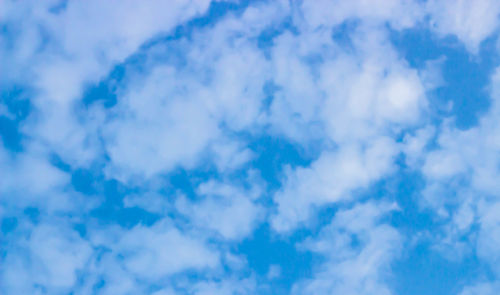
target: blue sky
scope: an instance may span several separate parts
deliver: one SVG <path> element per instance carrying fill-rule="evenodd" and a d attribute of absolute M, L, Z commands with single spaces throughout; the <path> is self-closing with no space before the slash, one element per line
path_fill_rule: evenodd
<path fill-rule="evenodd" d="M 382 0 L 378 1 L 298 0 L 59 1 L 6 1 L 0 2 L 0 294 L 65 294 L 244 295 L 248 294 L 381 295 L 495 295 L 500 289 L 500 43 L 500 2 L 493 0 Z"/>

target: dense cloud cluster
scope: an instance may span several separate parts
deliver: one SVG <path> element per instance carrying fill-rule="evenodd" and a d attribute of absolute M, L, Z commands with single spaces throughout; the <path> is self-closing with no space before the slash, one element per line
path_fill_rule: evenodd
<path fill-rule="evenodd" d="M 500 73 L 497 67 L 500 3 L 495 0 L 372 0 L 321 0 L 233 1 L 229 0 L 65 1 L 8 1 L 0 1 L 0 294 L 172 294 L 216 295 L 271 294 L 364 295 L 417 294 L 400 286 L 421 274 L 401 270 L 413 260 L 431 258 L 456 268 L 475 268 L 475 275 L 453 282 L 446 294 L 469 295 L 494 295 L 500 286 Z M 456 56 L 471 66 L 490 63 L 480 70 L 487 78 L 473 97 L 466 97 L 471 107 L 460 114 L 460 102 L 449 89 L 465 87 L 451 77 L 466 75 L 458 65 L 446 62 Z M 408 46 L 416 50 L 424 44 L 437 55 L 408 55 Z M 472 105 L 483 95 L 486 107 L 477 111 Z M 461 115 L 477 119 L 468 125 L 458 124 Z"/>

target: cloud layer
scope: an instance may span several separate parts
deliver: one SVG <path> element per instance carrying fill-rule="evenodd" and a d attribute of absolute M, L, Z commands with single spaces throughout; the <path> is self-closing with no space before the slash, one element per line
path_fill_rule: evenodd
<path fill-rule="evenodd" d="M 500 80 L 497 42 L 500 8 L 498 1 L 420 1 L 414 0 L 356 1 L 212 1 L 208 0 L 144 1 L 6 1 L 0 2 L 0 269 L 0 294 L 225 294 L 365 294 L 396 295 L 425 294 L 492 295 L 500 284 Z M 427 278 L 423 260 L 433 269 L 443 269 L 435 282 Z M 454 93 L 472 93 L 463 100 Z"/>

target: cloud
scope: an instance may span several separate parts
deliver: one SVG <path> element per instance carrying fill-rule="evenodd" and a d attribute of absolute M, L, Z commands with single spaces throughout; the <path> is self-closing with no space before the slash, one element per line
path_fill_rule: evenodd
<path fill-rule="evenodd" d="M 342 24 L 343 22 L 351 20 L 360 20 L 366 22 L 378 22 L 382 23 L 386 22 L 397 29 L 407 28 L 413 26 L 423 15 L 422 7 L 418 3 L 418 1 L 401 1 L 397 0 L 379 1 L 373 1 L 359 0 L 346 2 L 344 1 L 318 1 L 307 0 L 302 2 L 301 10 L 308 25 L 313 27 L 324 26 L 329 27 Z"/>
<path fill-rule="evenodd" d="M 427 107 L 424 87 L 416 71 L 407 67 L 405 62 L 399 59 L 383 30 L 377 26 L 361 25 L 350 36 L 354 52 L 343 49 L 326 34 L 307 31 L 295 37 L 283 34 L 276 42 L 276 55 L 286 60 L 282 69 L 291 68 L 277 75 L 276 84 L 280 87 L 271 106 L 271 124 L 281 132 L 305 145 L 312 139 L 320 137 L 327 147 L 309 168 L 298 167 L 287 175 L 282 188 L 275 196 L 278 207 L 278 214 L 273 220 L 273 227 L 279 231 L 292 229 L 299 223 L 306 221 L 311 213 L 311 205 L 318 206 L 350 199 L 350 194 L 357 189 L 362 189 L 390 174 L 394 162 L 400 151 L 400 146 L 390 138 L 395 134 L 418 124 Z M 306 57 L 321 53 L 322 63 L 308 63 Z M 315 52 L 319 49 L 330 48 L 328 52 Z M 312 39 L 317 46 L 307 47 Z"/>
<path fill-rule="evenodd" d="M 254 186 L 250 191 L 227 184 L 212 181 L 201 184 L 198 188 L 198 194 L 202 196 L 201 200 L 194 202 L 189 201 L 185 198 L 181 198 L 176 201 L 176 207 L 179 212 L 189 217 L 189 220 L 198 228 L 204 228 L 216 231 L 224 240 L 241 239 L 249 235 L 262 218 L 264 213 L 262 207 L 253 201 L 260 197 L 260 188 Z"/>
<path fill-rule="evenodd" d="M 0 293 L 12 294 L 265 294 L 271 289 L 293 294 L 392 294 L 396 291 L 387 278 L 400 275 L 391 268 L 405 245 L 409 253 L 422 244 L 419 237 L 436 233 L 427 239 L 429 249 L 461 266 L 465 258 L 478 258 L 478 278 L 469 278 L 460 295 L 493 294 L 499 279 L 500 178 L 499 70 L 494 72 L 490 82 L 490 107 L 473 127 L 458 129 L 452 116 L 445 118 L 436 111 L 434 96 L 454 102 L 439 90 L 457 86 L 450 72 L 468 75 L 445 62 L 447 55 L 464 54 L 445 39 L 453 35 L 471 54 L 480 57 L 469 61 L 479 68 L 484 41 L 496 38 L 500 5 L 493 1 L 346 1 L 169 1 L 149 0 L 141 2 L 89 1 L 0 2 L 0 55 L 3 71 L 0 80 L 0 93 L 10 100 L 0 102 L 0 115 L 13 126 L 0 126 L 0 240 L 8 242 L 0 244 Z M 15 103 L 21 99 L 29 101 L 28 116 L 18 116 Z M 20 136 L 21 149 L 9 149 L 11 128 Z M 400 38 L 419 50 L 406 50 L 393 41 Z"/>
<path fill-rule="evenodd" d="M 47 38 L 40 53 L 39 46 L 30 46 L 32 56 L 25 54 L 27 60 L 17 61 L 25 66 L 29 58 L 38 58 L 33 70 L 36 85 L 47 99 L 65 101 L 78 98 L 84 82 L 96 82 L 107 73 L 112 65 L 122 61 L 137 50 L 144 42 L 160 33 L 169 31 L 179 24 L 207 10 L 211 1 L 177 1 L 173 3 L 153 0 L 139 5 L 131 0 L 124 3 L 110 2 L 103 4 L 98 1 L 91 1 L 85 5 L 72 1 L 65 3 L 51 2 L 17 4 L 9 2 L 5 4 L 8 17 L 3 19 L 8 23 L 14 25 L 19 32 L 13 41 L 17 47 L 26 48 L 25 42 L 32 43 L 34 38 Z M 29 26 L 39 27 L 40 31 L 33 33 Z M 27 39 L 24 34 L 36 34 Z M 66 83 L 59 83 L 63 76 Z M 23 26 L 19 20 L 23 18 Z"/>
<path fill-rule="evenodd" d="M 477 54 L 482 42 L 493 34 L 499 27 L 498 17 L 500 13 L 500 8 L 495 1 L 487 0 L 483 0 L 472 2 L 460 0 L 456 1 L 448 1 L 430 1 L 426 3 L 426 9 L 431 16 L 430 25 L 432 29 L 442 36 L 446 36 L 453 35 L 464 43 L 465 47 L 472 53 Z"/>
<path fill-rule="evenodd" d="M 125 270 L 140 278 L 152 281 L 158 280 L 172 274 L 190 269 L 197 269 L 212 268 L 217 266 L 219 262 L 219 257 L 218 253 L 207 248 L 202 241 L 181 232 L 176 228 L 172 226 L 168 220 L 163 220 L 157 222 L 154 226 L 150 227 L 139 225 L 127 231 L 119 230 L 111 240 L 105 236 L 107 232 L 96 233 L 94 243 L 111 248 L 114 259 L 122 260 L 118 257 L 123 257 L 123 261 L 118 263 L 123 265 Z"/>
<path fill-rule="evenodd" d="M 474 286 L 470 286 L 465 288 L 464 289 L 460 294 L 461 295 L 490 295 L 495 294 L 495 293 L 498 288 L 498 283 L 481 283 L 483 284 L 478 284 Z"/>
<path fill-rule="evenodd" d="M 40 292 L 44 289 L 52 293 L 68 291 L 77 283 L 79 273 L 85 269 L 86 265 L 92 254 L 92 248 L 89 243 L 81 238 L 78 233 L 60 224 L 41 224 L 36 226 L 30 231 L 29 235 L 22 237 L 17 241 L 17 245 L 12 245 L 2 263 L 4 265 L 2 273 L 2 287 L 8 294 L 23 293 L 36 293 Z"/>
<path fill-rule="evenodd" d="M 393 168 L 392 162 L 398 151 L 397 147 L 394 142 L 386 138 L 381 138 L 366 148 L 362 148 L 356 145 L 346 145 L 338 151 L 324 154 L 308 168 L 299 168 L 289 173 L 282 190 L 276 194 L 275 199 L 278 204 L 278 215 L 274 217 L 272 224 L 277 231 L 287 231 L 293 229 L 300 222 L 305 222 L 313 214 L 311 206 L 318 206 L 350 200 L 355 189 L 361 189 L 366 188 L 377 179 L 391 172 Z"/>
<path fill-rule="evenodd" d="M 357 205 L 353 208 L 337 212 L 331 223 L 323 228 L 317 238 L 311 238 L 304 243 L 303 247 L 326 257 L 325 261 L 311 278 L 295 285 L 292 294 L 335 294 L 339 293 L 346 294 L 393 294 L 384 282 L 384 273 L 388 270 L 390 263 L 397 255 L 401 248 L 402 238 L 395 228 L 381 221 L 384 216 L 396 208 L 392 204 L 382 203 L 378 204 L 370 203 Z"/>
<path fill-rule="evenodd" d="M 43 142 L 51 149 L 57 149 L 65 159 L 79 166 L 87 164 L 98 156 L 98 146 L 88 124 L 81 124 L 75 117 L 73 113 L 75 101 L 81 98 L 86 85 L 98 82 L 105 77 L 114 66 L 124 61 L 133 54 L 148 40 L 162 33 L 167 33 L 180 24 L 206 11 L 211 1 L 158 1 L 154 0 L 138 4 L 131 1 L 118 4 L 114 2 L 103 4 L 98 1 L 92 1 L 82 6 L 77 2 L 59 3 L 55 1 L 17 4 L 9 1 L 4 4 L 8 17 L 3 18 L 2 22 L 8 29 L 3 38 L 10 38 L 2 43 L 2 53 L 6 59 L 7 81 L 10 79 L 17 83 L 22 83 L 36 91 L 36 97 L 32 100 L 37 109 L 31 116 L 30 124 L 24 127 L 25 132 Z"/>
<path fill-rule="evenodd" d="M 231 279 L 220 282 L 203 282 L 198 284 L 194 286 L 192 294 L 199 295 L 206 295 L 219 294 L 223 295 L 240 294 L 252 294 L 255 289 L 255 283 L 250 279 L 242 280 L 238 280 Z"/>
<path fill-rule="evenodd" d="M 103 127 L 106 149 L 112 163 L 107 169 L 109 176 L 126 179 L 130 176 L 149 177 L 159 172 L 171 170 L 181 164 L 189 167 L 195 165 L 200 153 L 207 147 L 210 141 L 217 138 L 219 131 L 216 122 L 199 102 L 193 98 L 182 97 L 182 93 L 172 93 L 176 88 L 176 84 L 180 86 L 182 82 L 175 78 L 176 73 L 172 68 L 167 67 L 155 70 L 144 84 L 140 85 L 138 89 L 131 89 L 114 108 L 115 113 L 122 114 L 112 119 Z"/>
<path fill-rule="evenodd" d="M 498 70 L 491 78 L 491 108 L 480 120 L 478 125 L 465 130 L 459 129 L 449 122 L 445 122 L 437 140 L 437 146 L 426 153 L 421 169 L 426 181 L 426 187 L 423 191 L 421 205 L 434 209 L 445 226 L 441 228 L 442 234 L 436 241 L 436 248 L 443 252 L 454 253 L 450 258 L 461 257 L 469 252 L 475 252 L 478 257 L 490 266 L 497 278 L 500 271 L 497 266 L 498 256 L 495 249 L 500 245 L 498 239 L 499 222 L 497 217 L 499 210 L 498 178 L 500 174 L 498 153 L 500 146 L 497 136 L 498 132 Z M 464 294 L 481 294 L 488 291 L 486 286 L 465 288 Z"/>

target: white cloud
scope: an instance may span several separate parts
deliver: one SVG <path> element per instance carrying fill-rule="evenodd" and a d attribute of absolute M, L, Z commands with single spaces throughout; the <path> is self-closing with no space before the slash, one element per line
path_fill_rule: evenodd
<path fill-rule="evenodd" d="M 496 294 L 500 285 L 497 281 L 496 283 L 483 283 L 472 286 L 468 286 L 464 288 L 460 294 L 461 295 L 492 295 Z"/>
<path fill-rule="evenodd" d="M 62 4 L 55 1 L 12 3 L 8 0 L 4 5 L 8 15 L 1 21 L 9 28 L 7 36 L 12 39 L 0 43 L 9 74 L 7 80 L 14 80 L 36 90 L 32 100 L 35 107 L 30 119 L 23 129 L 25 133 L 45 144 L 48 149 L 54 149 L 67 161 L 78 166 L 87 166 L 100 155 L 99 141 L 92 125 L 96 123 L 91 117 L 84 125 L 75 115 L 75 101 L 80 99 L 87 84 L 96 83 L 107 76 L 112 67 L 124 61 L 146 42 L 159 34 L 169 32 L 178 25 L 205 12 L 210 4 L 210 0 L 186 1 L 172 1 L 152 0 L 139 3 L 133 1 L 117 2 L 88 1 L 83 5 L 75 0 Z M 56 6 L 61 8 L 53 12 Z"/>
<path fill-rule="evenodd" d="M 122 61 L 137 50 L 144 42 L 160 33 L 168 31 L 187 20 L 206 11 L 211 0 L 187 1 L 170 1 L 152 0 L 139 3 L 132 1 L 119 2 L 111 1 L 104 3 L 97 1 L 89 1 L 84 5 L 76 1 L 70 1 L 61 6 L 57 12 L 53 12 L 53 8 L 61 4 L 54 1 L 41 3 L 36 1 L 27 2 L 22 4 L 6 3 L 9 17 L 5 18 L 6 22 L 19 26 L 20 34 L 14 36 L 15 44 L 22 48 L 26 48 L 25 42 L 31 43 L 36 34 L 30 38 L 24 38 L 24 34 L 34 34 L 30 27 L 40 27 L 38 34 L 46 39 L 47 44 L 41 47 L 43 52 L 36 51 L 37 46 L 29 46 L 31 54 L 38 58 L 34 66 L 30 65 L 36 76 L 35 85 L 39 87 L 46 98 L 64 101 L 78 98 L 84 83 L 89 82 L 95 82 L 102 78 L 114 64 Z M 21 64 L 29 61 L 19 60 Z M 63 78 L 66 83 L 59 83 Z M 24 25 L 20 25 L 22 20 Z"/>
<path fill-rule="evenodd" d="M 415 131 L 415 134 L 406 134 L 403 141 L 403 151 L 405 156 L 405 160 L 408 165 L 413 168 L 421 167 L 423 161 L 427 151 L 426 147 L 434 136 L 436 132 L 435 127 L 428 125 Z"/>
<path fill-rule="evenodd" d="M 228 279 L 220 282 L 202 282 L 195 285 L 191 294 L 196 295 L 228 295 L 239 294 L 243 295 L 248 294 L 255 294 L 255 282 L 251 279 L 245 279 L 241 280 L 233 279 Z"/>
<path fill-rule="evenodd" d="M 136 176 L 148 178 L 155 174 L 170 171 L 175 167 L 193 168 L 208 154 L 213 153 L 215 165 L 222 171 L 226 169 L 237 168 L 251 157 L 250 150 L 241 148 L 241 144 L 231 139 L 230 132 L 251 131 L 258 121 L 264 98 L 263 87 L 269 77 L 268 70 L 269 66 L 264 55 L 253 40 L 260 31 L 254 32 L 254 27 L 259 27 L 260 16 L 255 15 L 261 7 L 250 7 L 240 19 L 230 15 L 213 28 L 196 32 L 192 41 L 188 43 L 184 40 L 172 42 L 172 46 L 183 51 L 187 61 L 185 66 L 153 65 L 145 71 L 138 69 L 136 73 L 133 68 L 128 73 L 127 84 L 120 93 L 117 105 L 111 110 L 118 115 L 103 125 L 104 142 L 111 161 L 110 165 L 107 169 L 108 175 L 124 180 Z M 156 50 L 167 50 L 160 45 Z M 273 12 L 270 17 L 280 18 Z M 270 11 L 274 11 L 272 4 Z"/>
<path fill-rule="evenodd" d="M 407 0 L 378 0 L 374 1 L 366 0 L 344 1 L 331 1 L 323 0 L 319 1 L 311 0 L 303 0 L 301 8 L 308 25 L 313 27 L 324 26 L 335 26 L 349 20 L 360 20 L 366 22 L 386 22 L 397 29 L 407 28 L 412 26 L 422 17 L 423 13 L 422 9 L 417 1 Z"/>
<path fill-rule="evenodd" d="M 261 192 L 259 187 L 253 187 L 249 190 L 223 183 L 219 183 L 214 181 L 210 181 L 199 186 L 197 192 L 201 198 L 199 201 L 193 202 L 183 198 L 178 199 L 176 203 L 177 210 L 183 214 L 190 217 L 189 219 L 197 228 L 214 230 L 222 237 L 226 240 L 241 239 L 249 235 L 257 224 L 263 218 L 263 207 L 255 203 L 254 200 L 259 197 Z"/>
<path fill-rule="evenodd" d="M 214 156 L 213 160 L 219 171 L 223 172 L 236 170 L 254 158 L 255 153 L 248 148 L 242 143 L 238 142 L 235 140 L 226 139 L 212 144 L 212 148 Z"/>
<path fill-rule="evenodd" d="M 104 255 L 100 254 L 95 261 L 91 263 L 82 284 L 84 285 L 76 287 L 75 294 L 81 294 L 83 295 L 95 292 L 96 285 L 101 285 L 98 289 L 100 294 L 109 295 L 141 294 L 145 292 L 144 288 L 133 274 L 126 270 L 124 266 L 114 257 L 110 255 Z"/>
<path fill-rule="evenodd" d="M 421 169 L 426 181 L 426 187 L 422 193 L 421 205 L 434 209 L 443 227 L 439 229 L 442 233 L 434 240 L 435 248 L 444 253 L 454 253 L 445 257 L 453 259 L 460 259 L 465 254 L 475 251 L 477 256 L 489 265 L 497 279 L 500 275 L 498 249 L 500 242 L 498 238 L 500 233 L 499 203 L 500 156 L 499 158 L 500 142 L 497 135 L 500 129 L 498 122 L 499 104 L 499 98 L 498 85 L 499 78 L 498 71 L 491 77 L 491 108 L 479 121 L 478 125 L 465 130 L 458 129 L 450 122 L 445 121 L 437 138 L 437 144 L 429 153 L 425 154 Z M 486 284 L 473 287 L 464 288 L 463 294 L 489 294 L 491 285 Z"/>
<path fill-rule="evenodd" d="M 276 1 L 252 4 L 243 11 L 226 14 L 216 23 L 193 29 L 189 36 L 141 48 L 149 41 L 206 12 L 211 1 L 99 1 L 58 3 L 54 1 L 17 3 L 9 1 L 0 2 L 1 25 L 12 40 L 0 37 L 0 55 L 8 72 L 1 84 L 22 84 L 31 90 L 32 114 L 20 125 L 25 151 L 16 155 L 0 150 L 0 164 L 4 167 L 0 179 L 1 213 L 34 205 L 45 219 L 66 214 L 80 220 L 95 204 L 94 197 L 83 198 L 71 190 L 71 175 L 52 165 L 49 156 L 56 153 L 71 169 L 78 167 L 102 169 L 107 177 L 132 186 L 152 182 L 179 167 L 189 172 L 200 167 L 216 170 L 216 177 L 196 187 L 194 201 L 177 195 L 165 197 L 159 184 L 154 190 L 125 196 L 124 207 L 139 207 L 163 217 L 152 226 L 140 224 L 130 229 L 94 221 L 86 223 L 90 242 L 68 227 L 73 222 L 34 226 L 29 237 L 19 239 L 19 249 L 7 250 L 2 285 L 12 294 L 52 292 L 86 294 L 103 281 L 102 294 L 152 293 L 149 287 L 164 288 L 156 294 L 173 294 L 180 288 L 168 286 L 172 277 L 181 277 L 189 294 L 256 294 L 257 283 L 252 277 L 243 280 L 224 273 L 227 267 L 235 272 L 248 271 L 246 261 L 222 248 L 248 237 L 270 212 L 264 205 L 265 186 L 256 178 L 233 183 L 234 172 L 239 172 L 260 155 L 246 146 L 247 142 L 263 135 L 290 141 L 310 155 L 311 165 L 288 167 L 274 196 L 276 213 L 269 218 L 275 231 L 288 232 L 314 219 L 317 208 L 335 203 L 342 207 L 327 227 L 304 244 L 304 249 L 322 256 L 326 262 L 315 269 L 313 276 L 295 285 L 295 294 L 392 294 L 383 279 L 403 240 L 396 229 L 380 220 L 395 208 L 392 204 L 356 203 L 356 196 L 398 170 L 396 160 L 403 152 L 410 167 L 421 171 L 427 183 L 421 202 L 434 210 L 444 225 L 435 248 L 464 252 L 472 246 L 498 275 L 500 222 L 499 217 L 500 137 L 497 75 L 494 79 L 492 110 L 471 130 L 459 130 L 447 123 L 439 128 L 424 126 L 427 109 L 426 92 L 442 85 L 438 59 L 421 72 L 411 68 L 391 43 L 389 29 L 415 28 L 428 16 L 433 30 L 443 37 L 453 33 L 472 52 L 477 54 L 482 42 L 496 31 L 500 6 L 495 1 L 429 1 L 426 5 L 418 1 Z M 117 104 L 107 109 L 98 101 L 82 108 L 83 89 L 106 78 L 116 64 L 124 66 L 124 78 L 116 82 Z M 332 38 L 332 29 L 351 20 L 354 25 L 346 30 L 346 44 Z M 462 295 L 490 294 L 496 285 L 485 284 L 465 288 Z M 198 281 L 182 277 L 186 271 L 208 274 Z M 268 280 L 279 278 L 280 268 L 273 264 L 267 275 Z M 262 44 L 261 33 L 270 29 L 278 35 Z M 281 22 L 292 22 L 292 27 L 281 32 Z M 0 103 L 0 115 L 13 116 Z M 137 53 L 144 53 L 139 61 L 127 59 Z M 272 99 L 263 87 L 273 84 Z M 179 220 L 168 220 L 166 215 L 173 213 Z M 436 147 L 429 143 L 437 136 Z M 180 53 L 178 61 L 171 52 Z"/>
<path fill-rule="evenodd" d="M 303 247 L 324 256 L 326 260 L 310 278 L 295 285 L 291 294 L 350 294 L 354 295 L 371 294 L 393 294 L 384 282 L 386 278 L 383 274 L 389 271 L 391 261 L 396 258 L 401 248 L 402 238 L 395 228 L 384 223 L 381 219 L 395 209 L 394 205 L 383 203 L 377 204 L 373 203 L 357 204 L 351 209 L 338 211 L 331 223 L 321 230 L 317 238 L 312 238 L 305 242 Z"/>
<path fill-rule="evenodd" d="M 371 137 L 394 132 L 402 128 L 418 123 L 426 108 L 427 103 L 422 83 L 416 71 L 408 67 L 405 61 L 400 59 L 388 40 L 385 32 L 379 28 L 367 26 L 359 28 L 352 36 L 356 51 L 354 55 L 341 55 L 336 59 L 326 62 L 321 66 L 319 83 L 326 96 L 326 101 L 323 109 L 322 118 L 326 121 L 327 131 L 331 138 L 338 142 L 357 140 L 365 140 Z"/>
<path fill-rule="evenodd" d="M 497 277 L 500 277 L 500 253 L 497 252 L 500 247 L 500 202 L 496 201 L 494 204 L 482 204 L 479 210 L 480 220 L 479 218 L 480 227 L 477 245 L 477 252 L 479 257 L 491 265 L 492 269 L 496 272 Z"/>
<path fill-rule="evenodd" d="M 108 175 L 126 180 L 131 176 L 148 177 L 160 172 L 166 172 L 181 164 L 190 167 L 197 163 L 201 152 L 206 148 L 210 141 L 216 139 L 219 133 L 217 122 L 210 115 L 205 106 L 193 97 L 185 97 L 186 93 L 176 92 L 177 87 L 183 87 L 183 81 L 178 79 L 175 70 L 169 67 L 162 67 L 154 70 L 144 83 L 130 89 L 127 94 L 120 98 L 118 105 L 114 107 L 114 111 L 118 113 L 118 117 L 112 119 L 103 127 L 106 149 L 110 157 L 111 164 L 107 169 Z M 189 89 L 190 85 L 185 86 Z"/>
<path fill-rule="evenodd" d="M 65 212 L 85 211 L 95 206 L 97 199 L 89 197 L 84 201 L 81 195 L 71 189 L 70 182 L 71 178 L 69 174 L 52 165 L 49 160 L 49 156 L 39 149 L 33 148 L 22 153 L 17 154 L 8 152 L 0 146 L 0 164 L 3 168 L 0 172 L 0 200 L 4 206 L 13 210 L 17 210 L 29 207 L 35 207 L 44 212 L 58 213 Z"/>
<path fill-rule="evenodd" d="M 51 286 L 58 287 L 72 287 L 76 282 L 77 276 L 76 274 L 77 270 L 82 269 L 92 252 L 90 245 L 85 241 L 80 238 L 76 232 L 62 233 L 60 227 L 42 225 L 37 227 L 32 234 L 30 238 L 29 245 L 31 252 L 43 265 L 43 270 L 36 274 L 32 274 L 37 282 Z"/>
<path fill-rule="evenodd" d="M 123 200 L 124 207 L 128 208 L 133 207 L 138 207 L 150 212 L 158 214 L 167 214 L 169 210 L 172 206 L 170 203 L 171 201 L 169 197 L 158 193 L 150 192 L 140 194 L 133 194 L 125 196 Z"/>
<path fill-rule="evenodd" d="M 6 154 L 3 155 L 2 164 L 9 168 L 9 174 L 6 170 L 1 180 L 1 187 L 5 194 L 10 191 L 22 190 L 21 192 L 32 194 L 45 194 L 54 189 L 60 188 L 69 182 L 69 175 L 53 166 L 49 162 L 43 155 L 35 154 L 24 154 L 19 157 L 13 158 Z M 17 187 L 19 183 L 28 183 L 31 185 L 21 188 Z"/>
<path fill-rule="evenodd" d="M 440 36 L 454 35 L 461 41 L 470 52 L 474 53 L 478 53 L 481 43 L 498 29 L 500 9 L 500 4 L 494 0 L 480 0 L 476 1 L 458 0 L 453 0 L 437 1 L 433 0 L 426 3 L 426 9 L 431 17 L 431 28 L 435 30 Z"/>
<path fill-rule="evenodd" d="M 279 231 L 287 231 L 294 228 L 298 223 L 306 221 L 310 216 L 314 207 L 342 201 L 350 201 L 353 190 L 366 188 L 376 180 L 389 173 L 393 168 L 393 158 L 398 154 L 398 149 L 395 143 L 386 137 L 370 143 L 366 149 L 356 145 L 345 145 L 338 151 L 325 153 L 308 168 L 298 168 L 294 171 L 289 172 L 282 190 L 275 196 L 275 200 L 278 204 L 278 214 L 272 221 L 273 227 Z"/>
<path fill-rule="evenodd" d="M 92 254 L 92 248 L 89 243 L 81 238 L 77 233 L 66 226 L 63 221 L 56 224 L 41 224 L 36 226 L 24 237 L 11 241 L 17 243 L 10 246 L 7 256 L 3 262 L 2 273 L 3 289 L 10 294 L 32 293 L 41 292 L 42 288 L 53 294 L 58 294 L 67 292 L 76 285 L 79 273 L 83 272 Z"/>
<path fill-rule="evenodd" d="M 299 223 L 307 221 L 315 206 L 350 200 L 353 191 L 365 188 L 389 174 L 394 169 L 394 162 L 402 147 L 393 140 L 395 134 L 420 123 L 427 106 L 424 86 L 417 71 L 408 67 L 406 61 L 402 61 L 389 41 L 386 30 L 374 24 L 361 24 L 349 35 L 353 48 L 347 49 L 341 47 L 333 41 L 328 31 L 304 31 L 294 36 L 285 34 L 276 39 L 273 56 L 276 73 L 274 81 L 279 88 L 271 105 L 270 124 L 278 131 L 306 146 L 309 140 L 320 138 L 326 147 L 310 167 L 297 167 L 293 172 L 288 172 L 282 188 L 274 197 L 278 206 L 278 213 L 272 221 L 275 229 L 285 231 L 292 229 Z M 309 61 L 315 56 L 320 56 L 320 62 Z"/>
<path fill-rule="evenodd" d="M 131 229 L 120 234 L 118 240 L 109 244 L 115 255 L 119 255 L 123 257 L 123 264 L 128 271 L 140 278 L 155 281 L 175 273 L 191 269 L 196 270 L 200 270 L 217 267 L 219 263 L 219 254 L 205 246 L 204 242 L 183 233 L 171 225 L 169 221 L 163 220 L 150 227 L 139 225 Z"/>
<path fill-rule="evenodd" d="M 176 293 L 172 289 L 168 288 L 169 289 L 163 289 L 155 292 L 151 295 L 175 295 Z"/>
<path fill-rule="evenodd" d="M 281 267 L 278 265 L 271 265 L 269 268 L 269 269 L 266 276 L 268 278 L 266 279 L 272 280 L 280 277 L 282 272 Z"/>

